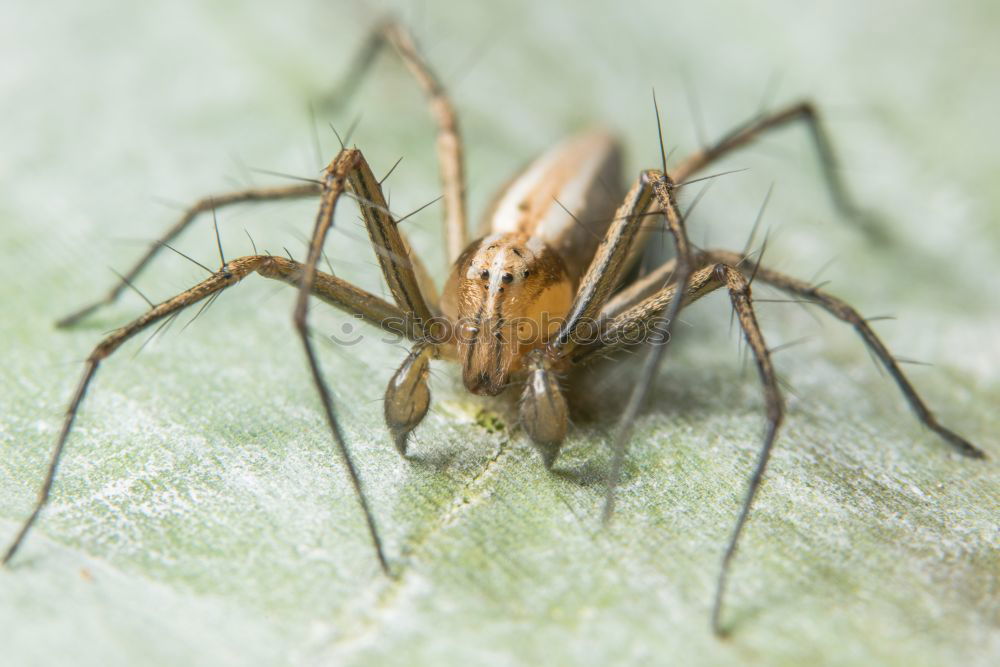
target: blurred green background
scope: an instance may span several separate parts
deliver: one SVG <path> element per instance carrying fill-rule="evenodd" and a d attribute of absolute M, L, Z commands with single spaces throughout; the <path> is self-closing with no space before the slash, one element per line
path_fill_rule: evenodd
<path fill-rule="evenodd" d="M 808 336 L 806 343 L 778 354 L 777 367 L 791 387 L 789 416 L 735 563 L 727 613 L 736 634 L 724 643 L 709 634 L 708 617 L 718 564 L 758 445 L 763 409 L 754 370 L 741 359 L 722 294 L 687 312 L 650 404 L 638 420 L 615 522 L 599 529 L 606 440 L 635 363 L 615 367 L 581 391 L 592 410 L 573 429 L 555 474 L 548 474 L 511 420 L 510 405 L 468 396 L 448 365 L 434 370 L 434 409 L 416 436 L 412 464 L 399 459 L 382 425 L 380 395 L 405 350 L 376 340 L 347 349 L 320 344 L 327 375 L 399 580 L 380 576 L 359 513 L 325 428 L 290 321 L 292 290 L 251 277 L 183 333 L 178 325 L 135 357 L 135 343 L 107 363 L 94 384 L 69 444 L 51 504 L 12 568 L 0 573 L 0 637 L 4 665 L 255 664 L 995 664 L 1000 657 L 1000 476 L 997 472 L 1000 386 L 998 115 L 1000 5 L 994 2 L 587 3 L 570 2 L 418 3 L 393 9 L 413 30 L 452 93 L 463 120 L 473 214 L 518 166 L 568 133 L 598 122 L 619 132 L 628 151 L 628 175 L 659 160 L 649 89 L 656 86 L 669 146 L 680 156 L 697 147 L 698 128 L 713 138 L 757 111 L 769 88 L 775 105 L 808 96 L 822 107 L 857 199 L 887 220 L 895 242 L 874 249 L 831 210 L 803 130 L 776 134 L 719 168 L 750 168 L 718 180 L 690 223 L 697 244 L 740 248 L 770 183 L 768 264 L 808 279 L 831 258 L 823 279 L 867 315 L 896 314 L 877 328 L 897 354 L 934 364 L 906 368 L 939 416 L 992 455 L 986 463 L 960 459 L 920 427 L 847 327 L 789 304 L 761 304 L 759 316 L 771 346 Z M 335 151 L 328 120 L 343 129 L 361 114 L 355 139 L 378 173 L 405 156 L 389 183 L 393 209 L 411 211 L 439 193 L 429 117 L 415 84 L 394 58 L 384 56 L 346 110 L 318 116 L 322 161 L 315 154 L 307 107 L 329 93 L 373 21 L 392 6 L 375 3 L 96 2 L 11 2 L 0 5 L 0 303 L 0 537 L 5 542 L 29 510 L 82 360 L 103 333 L 142 313 L 145 304 L 133 293 L 73 331 L 55 331 L 51 322 L 101 293 L 174 218 L 176 205 L 245 184 L 277 182 L 252 167 L 312 176 Z M 228 209 L 219 217 L 228 256 L 250 253 L 245 228 L 261 247 L 302 257 L 315 206 L 309 202 Z M 383 288 L 352 207 L 343 205 L 328 250 L 338 273 L 373 291 Z M 178 256 L 163 256 L 138 284 L 156 302 L 186 288 L 204 274 Z M 439 206 L 407 222 L 415 245 L 441 279 Z M 211 267 L 217 262 L 210 222 L 202 219 L 177 246 Z M 317 334 L 334 332 L 346 321 L 327 307 L 312 309 Z"/>

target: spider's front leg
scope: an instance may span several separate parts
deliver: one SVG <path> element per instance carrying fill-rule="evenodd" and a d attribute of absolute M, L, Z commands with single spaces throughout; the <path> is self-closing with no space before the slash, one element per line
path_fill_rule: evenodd
<path fill-rule="evenodd" d="M 366 228 L 386 283 L 406 321 L 406 329 L 414 331 L 420 340 L 391 379 L 384 396 L 384 412 L 385 420 L 400 454 L 406 456 L 408 434 L 423 420 L 429 407 L 430 397 L 428 382 L 430 360 L 440 355 L 434 337 L 436 297 L 426 272 L 404 237 L 387 205 L 379 183 L 359 151 L 353 151 L 356 155 L 354 167 L 347 174 L 347 181 L 359 204 Z"/>
<path fill-rule="evenodd" d="M 766 408 L 766 427 L 762 445 L 744 497 L 743 503 L 724 555 L 719 573 L 712 615 L 713 632 L 722 637 L 726 632 L 721 623 L 722 606 L 731 562 L 745 523 L 763 478 L 777 433 L 784 416 L 784 404 L 770 356 L 753 309 L 750 293 L 750 281 L 734 266 L 721 262 L 712 262 L 716 257 L 701 255 L 692 259 L 699 268 L 691 273 L 683 287 L 678 283 L 669 285 L 610 319 L 606 324 L 604 340 L 578 348 L 574 357 L 574 363 L 586 363 L 599 355 L 643 339 L 642 332 L 647 331 L 670 310 L 677 310 L 718 289 L 728 289 L 733 310 L 755 359 L 763 389 Z"/>
<path fill-rule="evenodd" d="M 784 415 L 783 401 L 768 349 L 755 316 L 750 295 L 750 283 L 754 278 L 795 296 L 820 305 L 832 315 L 854 327 L 866 345 L 890 373 L 920 421 L 961 454 L 973 458 L 985 458 L 985 453 L 963 437 L 940 423 L 911 384 L 890 352 L 857 311 L 841 300 L 807 283 L 761 266 L 745 267 L 741 253 L 714 250 L 698 253 L 694 258 L 694 266 L 700 267 L 693 272 L 683 294 L 682 307 L 717 289 L 728 288 L 733 308 L 756 362 L 763 388 L 767 419 L 764 439 L 737 518 L 724 554 L 718 580 L 712 614 L 713 630 L 722 636 L 728 631 L 722 624 L 723 605 L 730 566 L 766 469 L 776 434 Z M 608 309 L 604 340 L 577 348 L 572 358 L 574 364 L 583 364 L 638 339 L 670 304 L 678 302 L 679 289 L 675 282 L 632 305 L 618 305 Z"/>
<path fill-rule="evenodd" d="M 334 441 L 345 465 L 357 498 L 365 517 L 377 557 L 384 572 L 390 572 L 375 522 L 362 488 L 362 484 L 335 413 L 332 397 L 322 373 L 310 336 L 308 317 L 309 298 L 319 274 L 317 268 L 328 233 L 333 224 L 334 211 L 341 195 L 350 190 L 357 201 L 387 284 L 394 299 L 402 312 L 403 328 L 418 332 L 415 338 L 424 339 L 424 328 L 432 320 L 431 311 L 421 287 L 421 267 L 399 230 L 386 202 L 379 183 L 360 150 L 344 148 L 323 172 L 323 189 L 307 259 L 299 276 L 299 294 L 293 314 L 293 323 L 299 336 Z M 386 321 L 378 324 L 387 329 Z"/>
<path fill-rule="evenodd" d="M 534 351 L 527 360 L 528 377 L 520 405 L 520 420 L 533 443 L 539 450 L 547 467 L 554 465 L 567 430 L 568 410 L 558 383 L 558 373 L 570 368 L 573 351 L 582 343 L 591 339 L 599 330 L 601 309 L 618 286 L 628 266 L 631 253 L 646 215 L 653 203 L 657 185 L 663 178 L 658 171 L 645 171 L 640 175 L 617 212 L 580 283 L 567 316 L 556 334 L 544 348 Z M 665 205 L 672 215 L 677 215 L 672 200 Z"/>

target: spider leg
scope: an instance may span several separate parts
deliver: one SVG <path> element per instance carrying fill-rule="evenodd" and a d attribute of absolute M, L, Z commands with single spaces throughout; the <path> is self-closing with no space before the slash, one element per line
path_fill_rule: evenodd
<path fill-rule="evenodd" d="M 432 318 L 433 314 L 425 299 L 421 276 L 425 271 L 400 230 L 386 202 L 380 185 L 360 151 L 356 149 L 348 149 L 341 152 L 328 169 L 332 169 L 339 163 L 346 168 L 345 174 L 351 191 L 358 202 L 366 228 L 386 283 L 397 305 L 405 312 L 419 322 L 426 323 Z M 321 234 L 320 223 L 329 226 L 333 221 L 318 218 L 316 234 Z M 326 216 L 321 206 L 320 216 Z M 313 244 L 318 241 L 314 234 Z M 310 257 L 315 248 L 310 248 Z M 319 242 L 322 246 L 322 237 Z"/>
<path fill-rule="evenodd" d="M 654 340 L 619 422 L 612 445 L 613 456 L 608 475 L 606 499 L 603 515 L 604 521 L 608 521 L 613 513 L 615 493 L 627 448 L 627 441 L 634 419 L 645 400 L 671 336 L 673 325 L 683 304 L 683 300 L 693 268 L 692 249 L 673 192 L 675 186 L 669 175 L 662 174 L 654 181 L 653 188 L 657 202 L 663 213 L 674 244 L 675 254 L 673 275 L 675 294 L 661 311 L 664 328 L 663 334 Z"/>
<path fill-rule="evenodd" d="M 549 347 L 550 357 L 571 355 L 577 342 L 574 338 L 580 327 L 597 323 L 628 265 L 641 230 L 645 212 L 655 205 L 663 215 L 672 238 L 676 255 L 673 265 L 673 277 L 677 286 L 676 295 L 684 295 L 693 267 L 692 250 L 674 194 L 675 184 L 666 171 L 666 157 L 660 130 L 660 145 L 664 171 L 645 170 L 615 216 L 583 277 L 566 321 Z M 651 350 L 621 418 L 612 443 L 613 455 L 607 481 L 607 497 L 602 518 L 607 522 L 613 511 L 614 495 L 625 453 L 631 424 L 645 399 L 661 360 L 672 325 L 682 305 L 682 297 L 673 299 L 662 308 L 667 329 Z M 549 369 L 539 359 L 529 365 L 531 376 L 522 399 L 522 420 L 534 442 L 540 446 L 546 465 L 551 466 L 558 452 L 558 445 L 565 433 L 565 425 L 554 432 L 560 436 L 554 444 L 554 435 L 540 425 L 542 418 L 555 419 L 566 412 L 564 405 L 558 410 L 554 397 L 559 391 Z M 660 118 L 654 98 L 658 131 Z M 624 299 L 636 297 L 632 294 Z"/>
<path fill-rule="evenodd" d="M 610 320 L 644 300 L 673 281 L 677 266 L 676 259 L 670 259 L 642 277 L 637 279 L 614 294 L 601 309 L 599 320 Z"/>
<path fill-rule="evenodd" d="M 309 367 L 333 438 L 347 469 L 353 487 L 364 514 L 378 560 L 385 574 L 390 572 L 377 529 L 335 412 L 330 392 L 323 377 L 310 337 L 308 322 L 309 297 L 314 283 L 327 234 L 332 226 L 335 208 L 340 196 L 345 193 L 349 181 L 358 192 L 361 209 L 385 278 L 396 301 L 402 307 L 407 318 L 415 318 L 420 323 L 428 321 L 429 312 L 408 259 L 409 255 L 381 195 L 381 190 L 361 152 L 355 149 L 343 149 L 324 171 L 321 201 L 307 258 L 301 277 L 299 296 L 293 314 L 293 323 L 302 343 Z"/>
<path fill-rule="evenodd" d="M 633 247 L 638 241 L 646 213 L 654 205 L 662 211 L 673 239 L 677 257 L 674 261 L 675 278 L 683 294 L 692 269 L 691 246 L 684 231 L 682 218 L 673 195 L 674 185 L 669 176 L 658 170 L 647 170 L 642 173 L 616 214 L 582 279 L 566 320 L 547 348 L 546 359 L 536 355 L 529 362 L 529 379 L 521 400 L 521 421 L 532 440 L 540 450 L 547 466 L 551 467 L 557 457 L 560 443 L 565 435 L 567 410 L 555 377 L 556 370 L 571 358 L 575 349 L 600 328 L 601 316 L 607 317 L 605 308 L 628 266 Z M 649 358 L 620 423 L 612 448 L 614 453 L 608 480 L 608 501 L 605 508 L 605 518 L 610 516 L 613 495 L 624 454 L 629 425 L 643 400 L 660 361 L 662 351 L 658 345 Z M 674 320 L 681 305 L 680 299 L 663 307 L 669 322 Z M 663 342 L 669 339 L 669 325 Z M 627 298 L 639 298 L 634 294 Z"/>
<path fill-rule="evenodd" d="M 721 624 L 722 608 L 730 566 L 742 531 L 766 469 L 778 429 L 783 419 L 784 406 L 775 371 L 752 306 L 749 283 L 740 271 L 732 266 L 719 262 L 713 266 L 718 279 L 725 282 L 730 294 L 731 303 L 748 344 L 754 355 L 764 394 L 767 424 L 761 448 L 746 490 L 742 506 L 725 551 L 719 572 L 712 614 L 712 628 L 717 635 L 724 636 L 726 631 Z"/>
<path fill-rule="evenodd" d="M 671 175 L 676 183 L 681 184 L 709 165 L 757 140 L 767 132 L 801 122 L 807 126 L 818 156 L 831 199 L 837 210 L 874 241 L 883 242 L 887 240 L 886 231 L 875 217 L 857 205 L 844 182 L 839 170 L 839 163 L 831 141 L 821 122 L 816 107 L 810 101 L 802 101 L 771 113 L 758 116 L 735 128 L 713 144 L 692 154 L 671 171 Z"/>
<path fill-rule="evenodd" d="M 594 325 L 601 309 L 619 285 L 625 271 L 630 252 L 644 221 L 644 214 L 654 202 L 654 182 L 661 178 L 660 172 L 650 170 L 642 173 L 627 195 L 624 202 L 619 208 L 579 285 L 567 316 L 558 332 L 548 346 L 549 354 L 555 358 L 568 356 Z"/>
<path fill-rule="evenodd" d="M 529 377 L 520 404 L 520 421 L 548 467 L 554 463 L 566 430 L 568 414 L 555 374 L 570 363 L 570 356 L 575 348 L 596 332 L 597 318 L 601 308 L 619 284 L 627 267 L 631 249 L 639 235 L 645 214 L 654 201 L 653 182 L 662 177 L 659 172 L 647 171 L 642 173 L 627 195 L 606 232 L 580 284 L 565 320 L 557 333 L 545 348 L 544 358 L 534 354 L 528 363 Z"/>
<path fill-rule="evenodd" d="M 574 349 L 569 359 L 572 365 L 585 365 L 625 348 L 648 342 L 657 342 L 668 337 L 664 326 L 665 312 L 676 300 L 679 291 L 677 282 L 671 282 L 635 303 L 609 314 L 601 320 L 600 333 L 591 340 L 581 344 Z M 717 279 L 713 266 L 707 266 L 702 255 L 696 255 L 693 259 L 696 269 L 692 271 L 683 292 L 682 308 L 723 286 Z"/>
<path fill-rule="evenodd" d="M 388 20 L 377 26 L 372 32 L 335 94 L 337 101 L 350 95 L 356 88 L 383 46 L 390 45 L 411 73 L 427 97 L 431 112 L 438 127 L 436 146 L 444 197 L 446 259 L 450 267 L 467 246 L 467 221 L 462 141 L 460 136 L 457 113 L 442 84 L 418 48 L 412 35 L 405 27 L 393 20 Z"/>
<path fill-rule="evenodd" d="M 749 283 L 739 270 L 723 262 L 704 264 L 709 258 L 703 256 L 695 259 L 703 266 L 692 272 L 683 293 L 683 299 L 677 298 L 681 291 L 677 283 L 668 286 L 609 321 L 602 333 L 602 341 L 588 348 L 578 348 L 573 359 L 574 363 L 586 363 L 616 348 L 648 342 L 648 333 L 654 333 L 653 343 L 661 347 L 666 341 L 665 330 L 656 327 L 672 304 L 687 305 L 707 294 L 725 286 L 728 290 L 732 305 L 745 337 L 755 357 L 764 392 L 767 420 L 767 425 L 761 449 L 746 491 L 740 513 L 732 532 L 723 557 L 717 584 L 712 616 L 713 630 L 719 635 L 725 634 L 721 624 L 722 607 L 730 565 L 746 520 L 760 485 L 778 429 L 782 421 L 784 412 L 783 401 L 774 369 L 751 303 Z"/>
<path fill-rule="evenodd" d="M 335 442 L 345 462 L 359 502 L 362 506 L 378 559 L 384 571 L 390 573 L 379 536 L 337 419 L 329 390 L 323 377 L 311 342 L 308 324 L 308 299 L 314 282 L 326 237 L 333 224 L 334 211 L 340 196 L 346 193 L 348 186 L 357 200 L 385 280 L 393 297 L 406 319 L 406 326 L 420 332 L 419 341 L 428 343 L 426 349 L 411 354 L 389 384 L 385 398 L 387 424 L 393 433 L 397 448 L 404 454 L 406 434 L 425 416 L 430 397 L 427 382 L 427 360 L 438 351 L 432 342 L 433 315 L 421 289 L 416 261 L 387 206 L 379 183 L 361 152 L 356 149 L 343 149 L 324 171 L 321 201 L 306 262 L 301 275 L 300 292 L 293 315 L 293 322 L 298 333 Z"/>
<path fill-rule="evenodd" d="M 763 444 L 750 480 L 741 510 L 724 555 L 718 581 L 712 617 L 713 630 L 722 636 L 721 616 L 729 569 L 742 531 L 765 470 L 777 430 L 783 418 L 783 403 L 771 360 L 751 305 L 749 282 L 744 272 L 785 292 L 820 305 L 832 315 L 853 326 L 866 344 L 892 376 L 920 421 L 963 455 L 973 458 L 985 458 L 984 452 L 959 435 L 939 423 L 904 374 L 896 361 L 862 316 L 848 304 L 807 283 L 761 266 L 738 269 L 744 259 L 741 253 L 726 251 L 707 251 L 694 256 L 695 265 L 702 267 L 694 271 L 685 290 L 682 307 L 723 286 L 728 287 L 732 303 L 747 341 L 755 356 L 764 391 L 768 422 Z M 585 364 L 624 346 L 645 342 L 649 332 L 662 337 L 662 329 L 655 325 L 668 305 L 675 302 L 679 291 L 677 283 L 672 283 L 635 305 L 609 313 L 599 341 L 591 345 L 577 347 L 572 356 L 573 364 Z"/>
<path fill-rule="evenodd" d="M 220 194 L 202 198 L 187 208 L 176 222 L 157 240 L 153 242 L 142 257 L 123 275 L 121 280 L 102 298 L 81 308 L 57 321 L 56 326 L 61 328 L 70 327 L 103 306 L 112 304 L 127 287 L 128 283 L 134 281 L 165 245 L 169 243 L 189 226 L 201 213 L 236 204 L 247 202 L 273 201 L 317 196 L 321 190 L 319 183 L 306 183 L 286 186 L 252 188 Z"/>
<path fill-rule="evenodd" d="M 430 100 L 431 108 L 439 127 L 437 146 L 444 192 L 447 257 L 451 263 L 466 246 L 466 219 L 462 145 L 455 111 L 442 86 L 416 47 L 412 38 L 403 27 L 393 22 L 387 22 L 374 31 L 341 88 L 353 90 L 383 44 L 391 44 L 417 79 Z M 104 297 L 62 318 L 56 323 L 59 328 L 72 326 L 101 307 L 113 303 L 126 288 L 126 282 L 134 281 L 161 249 L 164 243 L 168 243 L 186 229 L 200 213 L 239 203 L 303 198 L 319 195 L 322 189 L 320 184 L 305 183 L 287 186 L 253 188 L 210 196 L 200 199 L 185 210 L 181 216 L 146 252 L 124 275 L 125 280 L 115 284 Z"/>
<path fill-rule="evenodd" d="M 356 196 L 385 280 L 397 304 L 411 321 L 411 326 L 425 333 L 421 338 L 423 342 L 414 348 L 389 382 L 384 398 L 384 416 L 398 451 L 405 457 L 408 434 L 423 420 L 429 406 L 430 394 L 428 383 L 430 359 L 437 356 L 438 348 L 432 341 L 442 342 L 448 337 L 434 330 L 434 312 L 425 300 L 429 279 L 418 258 L 411 250 L 386 204 L 380 184 L 359 152 L 355 151 L 358 157 L 348 176 L 351 189 Z"/>
<path fill-rule="evenodd" d="M 845 302 L 810 284 L 764 267 L 757 267 L 755 278 L 793 295 L 815 303 L 840 320 L 853 326 L 868 348 L 878 359 L 889 373 L 921 423 L 936 433 L 961 454 L 974 458 L 985 458 L 985 453 L 966 439 L 939 423 L 904 373 L 899 364 L 865 319 L 855 309 Z M 740 257 L 737 253 L 722 251 L 711 251 L 704 254 L 707 261 L 719 261 L 735 265 L 739 263 Z"/>
<path fill-rule="evenodd" d="M 167 321 L 188 307 L 212 297 L 233 286 L 253 272 L 294 285 L 299 285 L 304 266 L 297 262 L 267 255 L 256 255 L 236 259 L 229 262 L 207 279 L 182 293 L 155 306 L 134 321 L 110 333 L 93 349 L 86 362 L 85 370 L 67 409 L 57 443 L 51 455 L 46 475 L 33 510 L 4 554 L 0 564 L 6 565 L 16 553 L 47 502 L 67 440 L 89 386 L 103 360 L 109 357 L 126 342 L 155 324 Z M 397 307 L 334 276 L 317 272 L 310 293 L 329 303 L 388 331 L 415 339 L 417 332 L 404 326 L 407 320 Z"/>

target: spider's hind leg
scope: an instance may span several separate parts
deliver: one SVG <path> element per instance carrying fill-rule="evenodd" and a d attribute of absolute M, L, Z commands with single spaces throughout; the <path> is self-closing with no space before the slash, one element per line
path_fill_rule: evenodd
<path fill-rule="evenodd" d="M 383 48 L 390 47 L 402 61 L 425 94 L 431 114 L 437 126 L 436 149 L 443 192 L 445 215 L 444 226 L 445 252 L 448 268 L 458 258 L 467 245 L 467 220 L 463 147 L 456 110 L 443 84 L 419 49 L 413 36 L 402 24 L 390 19 L 376 25 L 357 55 L 354 62 L 331 97 L 335 105 L 340 105 L 353 94 Z"/>
<path fill-rule="evenodd" d="M 840 172 L 840 164 L 833 143 L 824 127 L 815 104 L 807 99 L 768 113 L 758 115 L 733 129 L 717 141 L 691 155 L 669 172 L 677 183 L 682 183 L 701 170 L 736 151 L 758 141 L 771 131 L 792 126 L 797 123 L 804 124 L 807 128 L 820 164 L 828 192 L 833 204 L 840 213 L 873 241 L 883 243 L 888 240 L 888 232 L 880 219 L 856 203 Z"/>

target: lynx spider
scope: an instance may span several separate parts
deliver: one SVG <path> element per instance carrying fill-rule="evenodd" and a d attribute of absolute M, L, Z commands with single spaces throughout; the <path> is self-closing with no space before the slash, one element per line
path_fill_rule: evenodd
<path fill-rule="evenodd" d="M 485 219 L 490 223 L 483 237 L 467 245 L 463 156 L 455 109 L 406 29 L 389 20 L 375 29 L 341 90 L 353 89 L 383 46 L 392 46 L 426 95 L 438 127 L 436 146 L 443 188 L 446 256 L 453 268 L 440 300 L 419 258 L 411 251 L 361 150 L 343 147 L 317 180 L 288 186 L 253 188 L 207 197 L 193 204 L 103 298 L 58 322 L 69 327 L 102 306 L 114 302 L 160 251 L 201 213 L 244 202 L 320 197 L 320 204 L 306 262 L 258 253 L 226 262 L 206 280 L 160 304 L 107 336 L 94 348 L 68 408 L 37 502 L 3 557 L 3 565 L 11 560 L 48 500 L 58 464 L 82 400 L 101 362 L 133 336 L 197 303 L 209 301 L 253 272 L 299 288 L 293 319 L 330 427 L 362 510 L 380 566 L 387 574 L 391 571 L 309 337 L 308 308 L 310 295 L 415 344 L 393 377 L 385 393 L 385 419 L 401 455 L 406 456 L 408 435 L 426 415 L 430 400 L 428 381 L 430 359 L 447 359 L 462 364 L 464 386 L 473 393 L 496 396 L 515 380 L 521 383 L 520 421 L 548 468 L 554 464 L 567 431 L 568 412 L 558 379 L 567 371 L 634 343 L 629 334 L 658 320 L 667 327 L 651 347 L 614 437 L 604 518 L 610 517 L 631 423 L 643 403 L 680 309 L 711 292 L 725 288 L 757 366 L 766 405 L 766 427 L 761 448 L 719 570 L 712 614 L 713 631 L 723 635 L 722 613 L 728 570 L 784 416 L 782 394 L 752 305 L 750 284 L 757 280 L 817 305 L 853 327 L 895 381 L 919 420 L 965 457 L 984 458 L 984 452 L 937 421 L 866 320 L 845 302 L 806 282 L 747 261 L 746 251 L 696 250 L 689 241 L 674 195 L 694 174 L 771 130 L 802 121 L 810 130 L 832 198 L 839 210 L 871 231 L 876 230 L 852 202 L 840 178 L 834 153 L 813 106 L 806 101 L 754 118 L 681 161 L 678 167 L 644 170 L 612 216 L 600 214 L 614 204 L 597 184 L 620 182 L 618 143 L 602 132 L 578 135 L 539 158 L 501 190 Z M 394 304 L 317 269 L 338 200 L 344 194 L 357 200 Z M 641 224 L 650 216 L 662 216 L 673 241 L 675 259 L 622 287 L 649 230 Z M 533 323 L 534 338 L 521 337 L 514 321 Z M 584 329 L 597 326 L 601 337 L 584 337 Z"/>

